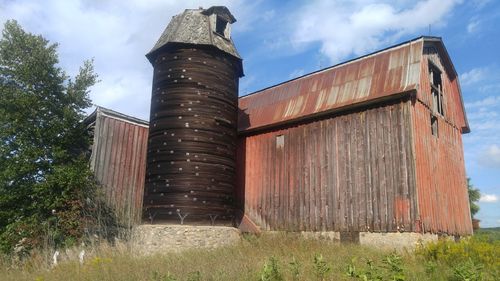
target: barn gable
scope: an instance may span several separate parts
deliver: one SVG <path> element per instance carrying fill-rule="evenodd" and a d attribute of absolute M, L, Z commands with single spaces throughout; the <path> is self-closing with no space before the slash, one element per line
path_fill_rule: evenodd
<path fill-rule="evenodd" d="M 423 55 L 421 72 L 426 74 L 421 76 L 420 87 L 417 98 L 435 111 L 431 90 L 429 71 L 433 68 L 443 76 L 442 86 L 443 94 L 443 99 L 442 104 L 446 119 L 460 129 L 462 133 L 469 133 L 470 129 L 465 111 L 463 100 L 457 73 L 441 38 L 435 37 L 425 37 L 422 53 Z"/>

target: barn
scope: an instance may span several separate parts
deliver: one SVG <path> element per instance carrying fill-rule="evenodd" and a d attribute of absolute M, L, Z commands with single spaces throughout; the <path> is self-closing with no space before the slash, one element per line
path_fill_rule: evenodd
<path fill-rule="evenodd" d="M 267 88 L 239 99 L 238 143 L 238 196 L 247 216 L 258 225 L 267 230 L 363 232 L 425 232 L 461 235 L 472 234 L 461 134 L 470 132 L 464 109 L 457 74 L 441 39 L 434 37 L 420 37 L 380 51 Z"/>
<path fill-rule="evenodd" d="M 244 231 L 279 231 L 333 233 L 342 240 L 359 241 L 360 235 L 375 233 L 443 234 L 459 236 L 472 234 L 461 134 L 470 132 L 461 94 L 457 73 L 441 38 L 424 36 L 272 86 L 238 98 L 238 78 L 243 75 L 242 62 L 230 37 L 230 25 L 236 21 L 225 6 L 187 10 L 174 18 L 147 57 L 154 67 L 151 114 L 148 138 L 145 133 L 148 122 L 101 108 L 94 113 L 94 139 L 91 162 L 98 179 L 106 186 L 109 200 L 121 214 L 143 219 L 143 223 L 161 223 L 161 218 L 170 223 L 204 224 L 199 218 L 206 218 L 209 223 L 216 224 L 216 217 L 227 217 Z M 190 215 L 196 215 L 197 219 L 190 221 Z"/>

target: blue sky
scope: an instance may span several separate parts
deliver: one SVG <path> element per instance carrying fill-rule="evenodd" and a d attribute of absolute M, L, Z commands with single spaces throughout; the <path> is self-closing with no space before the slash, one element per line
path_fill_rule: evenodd
<path fill-rule="evenodd" d="M 92 89 L 91 96 L 93 103 L 148 120 L 149 111 L 152 68 L 144 56 L 152 47 L 172 17 L 187 8 L 208 7 L 215 5 L 227 5 L 238 21 L 233 26 L 232 37 L 244 61 L 245 76 L 240 82 L 240 96 L 274 84 L 423 35 L 442 36 L 459 75 L 468 118 L 472 132 L 463 136 L 467 174 L 482 193 L 478 218 L 482 220 L 482 227 L 500 226 L 500 54 L 500 1 L 488 0 L 462 1 L 458 0 L 334 1 L 265 1 L 261 0 L 179 1 L 160 0 L 144 1 L 138 0 L 122 1 L 116 0 L 62 1 L 16 1 L 0 0 L 0 24 L 9 19 L 15 19 L 27 30 L 59 43 L 60 64 L 73 76 L 84 59 L 94 58 L 96 70 L 102 81 Z"/>

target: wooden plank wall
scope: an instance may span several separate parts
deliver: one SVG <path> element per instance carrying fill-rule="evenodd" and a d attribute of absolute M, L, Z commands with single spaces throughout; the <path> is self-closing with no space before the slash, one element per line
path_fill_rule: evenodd
<path fill-rule="evenodd" d="M 422 224 L 423 231 L 437 233 L 443 232 L 450 234 L 469 235 L 473 233 L 469 208 L 461 129 L 465 124 L 464 113 L 462 109 L 457 77 L 449 77 L 450 73 L 445 71 L 445 66 L 435 49 L 424 48 L 424 56 L 421 67 L 421 89 L 417 95 L 418 99 L 412 110 L 412 116 L 415 139 L 416 169 L 420 217 Z M 438 120 L 438 135 L 433 137 L 429 120 L 432 113 L 432 99 L 428 68 L 428 61 L 432 61 L 432 63 L 442 70 L 444 116 L 434 113 Z"/>
<path fill-rule="evenodd" d="M 417 216 L 413 156 L 410 138 L 410 103 L 401 101 L 394 104 L 329 118 L 279 130 L 243 137 L 239 142 L 246 148 L 239 150 L 239 168 L 240 190 L 244 190 L 244 211 L 256 223 L 266 230 L 313 231 L 415 231 Z"/>
<path fill-rule="evenodd" d="M 148 127 L 136 124 L 119 119 L 104 115 L 98 112 L 94 133 L 94 139 L 91 160 L 91 167 L 95 174 L 97 179 L 103 186 L 108 204 L 115 209 L 120 220 L 126 225 L 132 225 L 140 222 L 142 211 L 142 204 L 145 179 L 146 155 L 148 131 Z"/>
<path fill-rule="evenodd" d="M 462 140 L 460 131 L 449 123 L 443 122 L 443 118 L 438 118 L 438 137 L 432 135 L 430 125 L 430 111 L 425 105 L 418 101 L 413 110 L 414 126 L 415 134 L 419 136 L 415 138 L 416 169 L 420 219 L 422 223 L 422 231 L 427 232 L 438 233 L 442 232 L 450 234 L 468 235 L 472 234 L 472 226 L 467 193 Z"/>

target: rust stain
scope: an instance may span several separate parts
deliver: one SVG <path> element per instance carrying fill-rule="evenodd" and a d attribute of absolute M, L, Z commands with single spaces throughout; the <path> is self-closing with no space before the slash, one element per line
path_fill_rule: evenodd
<path fill-rule="evenodd" d="M 314 114 L 324 112 L 345 106 L 389 96 L 417 88 L 418 84 L 418 75 L 419 69 L 414 65 L 419 65 L 423 40 L 411 42 L 389 50 L 326 69 L 240 98 L 239 107 L 248 117 L 247 122 L 239 122 L 238 127 L 239 132 L 255 129 L 273 124 L 304 118 Z"/>

